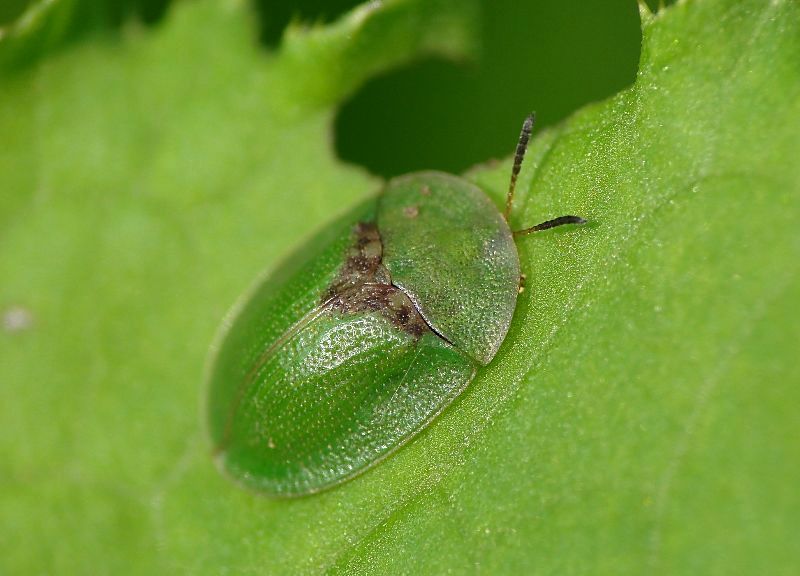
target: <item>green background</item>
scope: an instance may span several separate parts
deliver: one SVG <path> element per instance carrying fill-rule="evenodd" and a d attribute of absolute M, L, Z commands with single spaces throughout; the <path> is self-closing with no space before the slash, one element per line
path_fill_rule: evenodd
<path fill-rule="evenodd" d="M 795 358 L 800 335 L 800 235 L 795 221 L 800 207 L 800 6 L 794 1 L 689 0 L 653 14 L 628 2 L 576 9 L 543 2 L 527 9 L 453 0 L 398 0 L 324 14 L 310 5 L 280 34 L 285 16 L 238 0 L 113 4 L 58 0 L 0 14 L 0 259 L 0 573 L 531 573 L 792 574 L 798 570 L 800 374 Z M 425 167 L 464 171 L 501 204 L 519 125 L 531 108 L 543 119 L 523 170 L 512 224 L 517 227 L 569 212 L 591 221 L 579 230 L 553 230 L 518 243 L 527 282 L 509 336 L 494 362 L 451 407 L 412 443 L 360 478 L 318 496 L 275 502 L 235 487 L 214 469 L 201 418 L 203 370 L 209 344 L 225 311 L 263 269 L 273 267 L 314 231 L 379 189 L 382 176 Z"/>

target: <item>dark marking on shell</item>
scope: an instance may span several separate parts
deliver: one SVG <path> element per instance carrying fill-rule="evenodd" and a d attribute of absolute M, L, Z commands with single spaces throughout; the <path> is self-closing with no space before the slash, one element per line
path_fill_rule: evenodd
<path fill-rule="evenodd" d="M 431 192 L 431 191 L 430 187 L 426 184 L 421 187 L 420 193 L 424 196 L 430 196 Z"/>
<path fill-rule="evenodd" d="M 376 224 L 362 222 L 353 227 L 354 243 L 347 252 L 347 257 L 336 278 L 324 292 L 320 300 L 320 304 L 326 304 L 333 309 L 345 314 L 372 311 L 379 311 L 396 326 L 417 338 L 430 329 L 408 296 L 392 284 L 389 272 L 382 264 L 382 244 Z"/>

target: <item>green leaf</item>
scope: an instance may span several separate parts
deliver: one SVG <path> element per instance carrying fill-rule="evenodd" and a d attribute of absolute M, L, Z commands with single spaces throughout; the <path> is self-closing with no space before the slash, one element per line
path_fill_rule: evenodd
<path fill-rule="evenodd" d="M 800 8 L 795 1 L 705 0 L 683 1 L 655 15 L 643 9 L 643 55 L 635 84 L 610 100 L 589 107 L 535 139 L 523 169 L 512 224 L 519 228 L 566 212 L 591 220 L 583 229 L 548 231 L 518 242 L 527 281 L 510 333 L 496 359 L 452 406 L 413 442 L 363 476 L 328 492 L 294 501 L 272 501 L 240 489 L 214 470 L 201 418 L 203 364 L 218 321 L 263 266 L 273 266 L 306 236 L 378 188 L 379 181 L 335 159 L 329 144 L 333 108 L 372 75 L 427 53 L 463 58 L 473 53 L 478 20 L 473 2 L 397 0 L 365 5 L 329 26 L 289 30 L 279 51 L 265 54 L 253 43 L 253 17 L 236 1 L 179 3 L 157 29 L 122 27 L 119 36 L 97 35 L 0 76 L 0 308 L 0 527 L 0 573 L 296 573 L 300 572 L 379 573 L 790 573 L 800 562 L 794 541 L 800 515 L 796 480 L 800 475 L 799 369 L 794 361 L 800 334 L 800 234 L 794 220 L 800 209 L 800 33 Z M 501 205 L 511 163 L 506 162 L 469 173 Z"/>
<path fill-rule="evenodd" d="M 168 0 L 4 0 L 4 5 L 0 6 L 0 69 L 26 66 L 68 45 L 72 41 L 95 32 L 115 28 L 124 23 L 155 22 L 165 11 Z"/>

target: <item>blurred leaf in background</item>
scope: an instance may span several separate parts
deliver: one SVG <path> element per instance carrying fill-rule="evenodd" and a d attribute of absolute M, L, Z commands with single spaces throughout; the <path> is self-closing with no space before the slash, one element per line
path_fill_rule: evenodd
<path fill-rule="evenodd" d="M 633 1 L 621 0 L 600 3 L 528 2 L 498 0 L 482 3 L 478 52 L 470 61 L 459 61 L 429 58 L 375 78 L 343 105 L 336 119 L 336 149 L 343 159 L 357 162 L 382 175 L 393 176 L 415 170 L 430 168 L 459 173 L 479 162 L 507 156 L 514 145 L 514 137 L 526 112 L 536 108 L 539 129 L 556 123 L 586 103 L 612 95 L 634 82 L 641 40 L 637 8 Z"/>
<path fill-rule="evenodd" d="M 449 0 L 296 5 L 295 9 L 227 0 L 109 3 L 78 0 L 44 0 L 4 11 L 0 42 L 0 572 L 5 573 L 530 573 L 794 574 L 798 566 L 800 435 L 800 371 L 794 361 L 800 329 L 800 235 L 794 221 L 800 209 L 800 32 L 800 8 L 795 1 L 690 0 L 653 14 L 626 1 L 575 9 L 553 1 L 529 6 Z M 556 231 L 520 241 L 521 262 L 528 278 L 511 331 L 497 359 L 421 437 L 369 473 L 332 491 L 293 501 L 272 501 L 239 489 L 214 470 L 202 424 L 202 377 L 207 348 L 226 309 L 264 267 L 272 267 L 319 227 L 380 188 L 380 176 L 427 167 L 456 170 L 512 152 L 523 115 L 536 108 L 545 126 L 532 144 L 512 222 L 517 228 L 564 212 L 585 215 L 592 223 L 578 231 Z M 509 161 L 472 168 L 467 174 L 502 203 Z"/>

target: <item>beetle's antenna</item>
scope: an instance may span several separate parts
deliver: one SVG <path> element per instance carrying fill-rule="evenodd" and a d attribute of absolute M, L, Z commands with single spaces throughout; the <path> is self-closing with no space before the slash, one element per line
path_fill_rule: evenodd
<path fill-rule="evenodd" d="M 568 224 L 584 224 L 587 222 L 583 218 L 576 216 L 568 215 L 555 218 L 525 229 L 514 231 L 513 234 L 515 237 L 529 234 Z"/>
<path fill-rule="evenodd" d="M 520 171 L 523 160 L 527 150 L 535 119 L 535 114 L 533 111 L 524 121 L 518 143 L 516 148 L 507 198 L 506 203 L 506 208 L 504 213 L 504 217 L 507 221 L 511 212 L 517 178 Z"/>

